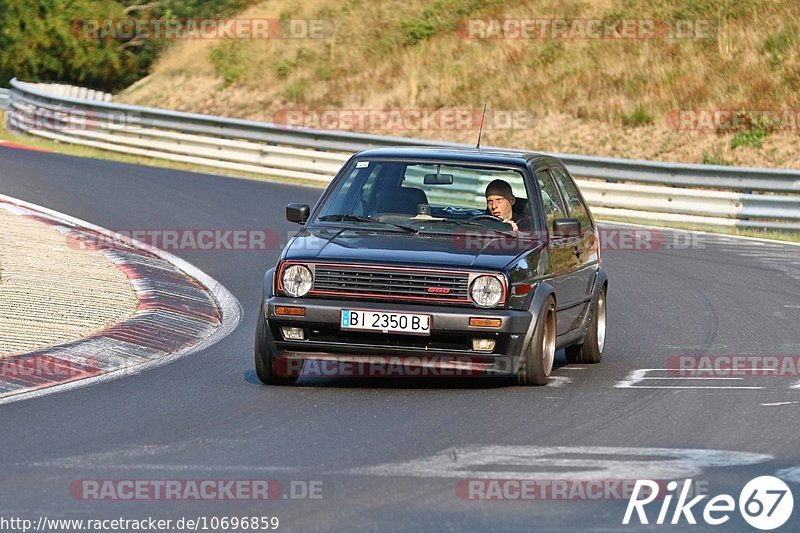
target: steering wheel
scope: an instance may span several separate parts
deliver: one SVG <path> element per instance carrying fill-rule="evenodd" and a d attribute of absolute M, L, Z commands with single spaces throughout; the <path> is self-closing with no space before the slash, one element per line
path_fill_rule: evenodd
<path fill-rule="evenodd" d="M 505 224 L 507 224 L 503 219 L 494 215 L 488 214 L 480 214 L 469 218 L 470 221 L 474 221 L 483 220 L 493 221 Z"/>
<path fill-rule="evenodd" d="M 497 216 L 486 213 L 482 213 L 484 214 L 475 215 L 468 220 L 473 221 L 483 221 L 487 227 L 492 228 L 506 230 L 515 228 L 511 223 L 505 221 L 501 218 Z"/>

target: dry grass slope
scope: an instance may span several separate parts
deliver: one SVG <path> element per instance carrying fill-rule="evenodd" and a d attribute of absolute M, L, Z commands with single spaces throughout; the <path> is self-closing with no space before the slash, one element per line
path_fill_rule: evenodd
<path fill-rule="evenodd" d="M 358 0 L 275 0 L 255 4 L 239 16 L 290 19 L 321 19 L 336 28 L 332 38 L 180 42 L 169 48 L 156 64 L 152 74 L 125 91 L 120 98 L 130 103 L 271 121 L 277 112 L 287 109 L 373 109 L 469 107 L 479 109 L 485 103 L 495 110 L 529 110 L 538 116 L 533 127 L 486 130 L 483 143 L 522 148 L 651 159 L 761 166 L 800 167 L 800 151 L 797 130 L 736 133 L 721 131 L 676 131 L 667 120 L 673 110 L 690 109 L 769 110 L 800 109 L 800 20 L 792 3 L 779 0 L 532 0 L 517 2 L 502 0 L 408 0 L 401 2 Z M 710 32 L 697 39 L 598 40 L 594 39 L 466 39 L 456 29 L 464 19 L 515 18 L 533 19 L 578 18 L 611 20 L 710 21 Z M 472 142 L 476 132 L 472 130 L 380 131 L 374 132 Z"/>

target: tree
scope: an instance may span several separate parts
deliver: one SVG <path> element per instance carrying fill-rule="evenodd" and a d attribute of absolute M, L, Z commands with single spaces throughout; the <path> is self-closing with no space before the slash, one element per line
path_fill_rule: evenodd
<path fill-rule="evenodd" d="M 14 76 L 28 81 L 65 81 L 105 90 L 115 90 L 126 86 L 134 81 L 140 74 L 135 55 L 125 53 L 119 42 L 85 38 L 76 29 L 76 22 L 91 13 L 93 18 L 121 18 L 123 14 L 122 7 L 116 2 L 105 0 L 0 0 L 0 83 L 5 84 Z"/>
<path fill-rule="evenodd" d="M 0 85 L 7 85 L 12 76 L 27 81 L 57 81 L 76 84 L 113 92 L 126 87 L 146 75 L 152 62 L 167 42 L 134 37 L 124 40 L 93 38 L 81 30 L 84 21 L 132 18 L 145 19 L 230 16 L 247 6 L 251 0 L 219 0 L 211 3 L 206 0 L 126 0 L 117 2 L 112 0 L 0 0 Z"/>

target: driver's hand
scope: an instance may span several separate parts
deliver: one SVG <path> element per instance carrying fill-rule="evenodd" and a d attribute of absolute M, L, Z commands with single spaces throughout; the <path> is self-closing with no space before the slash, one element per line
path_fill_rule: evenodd
<path fill-rule="evenodd" d="M 503 222 L 508 224 L 511 225 L 513 231 L 518 232 L 519 232 L 518 224 L 511 219 L 506 219 L 508 220 L 503 220 Z"/>

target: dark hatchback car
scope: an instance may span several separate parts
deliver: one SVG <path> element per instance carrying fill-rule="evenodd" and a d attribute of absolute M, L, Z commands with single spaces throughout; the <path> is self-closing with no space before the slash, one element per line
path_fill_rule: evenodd
<path fill-rule="evenodd" d="M 595 222 L 568 171 L 556 157 L 533 153 L 479 149 L 381 148 L 358 153 L 346 163 L 314 206 L 291 204 L 286 209 L 287 219 L 305 226 L 285 247 L 275 268 L 266 271 L 255 342 L 255 361 L 258 378 L 266 384 L 292 384 L 310 360 L 369 364 L 390 358 L 405 365 L 469 371 L 469 375 L 514 376 L 520 384 L 544 385 L 548 382 L 557 349 L 564 348 L 568 362 L 598 363 L 605 345 L 607 276 L 602 268 Z"/>

